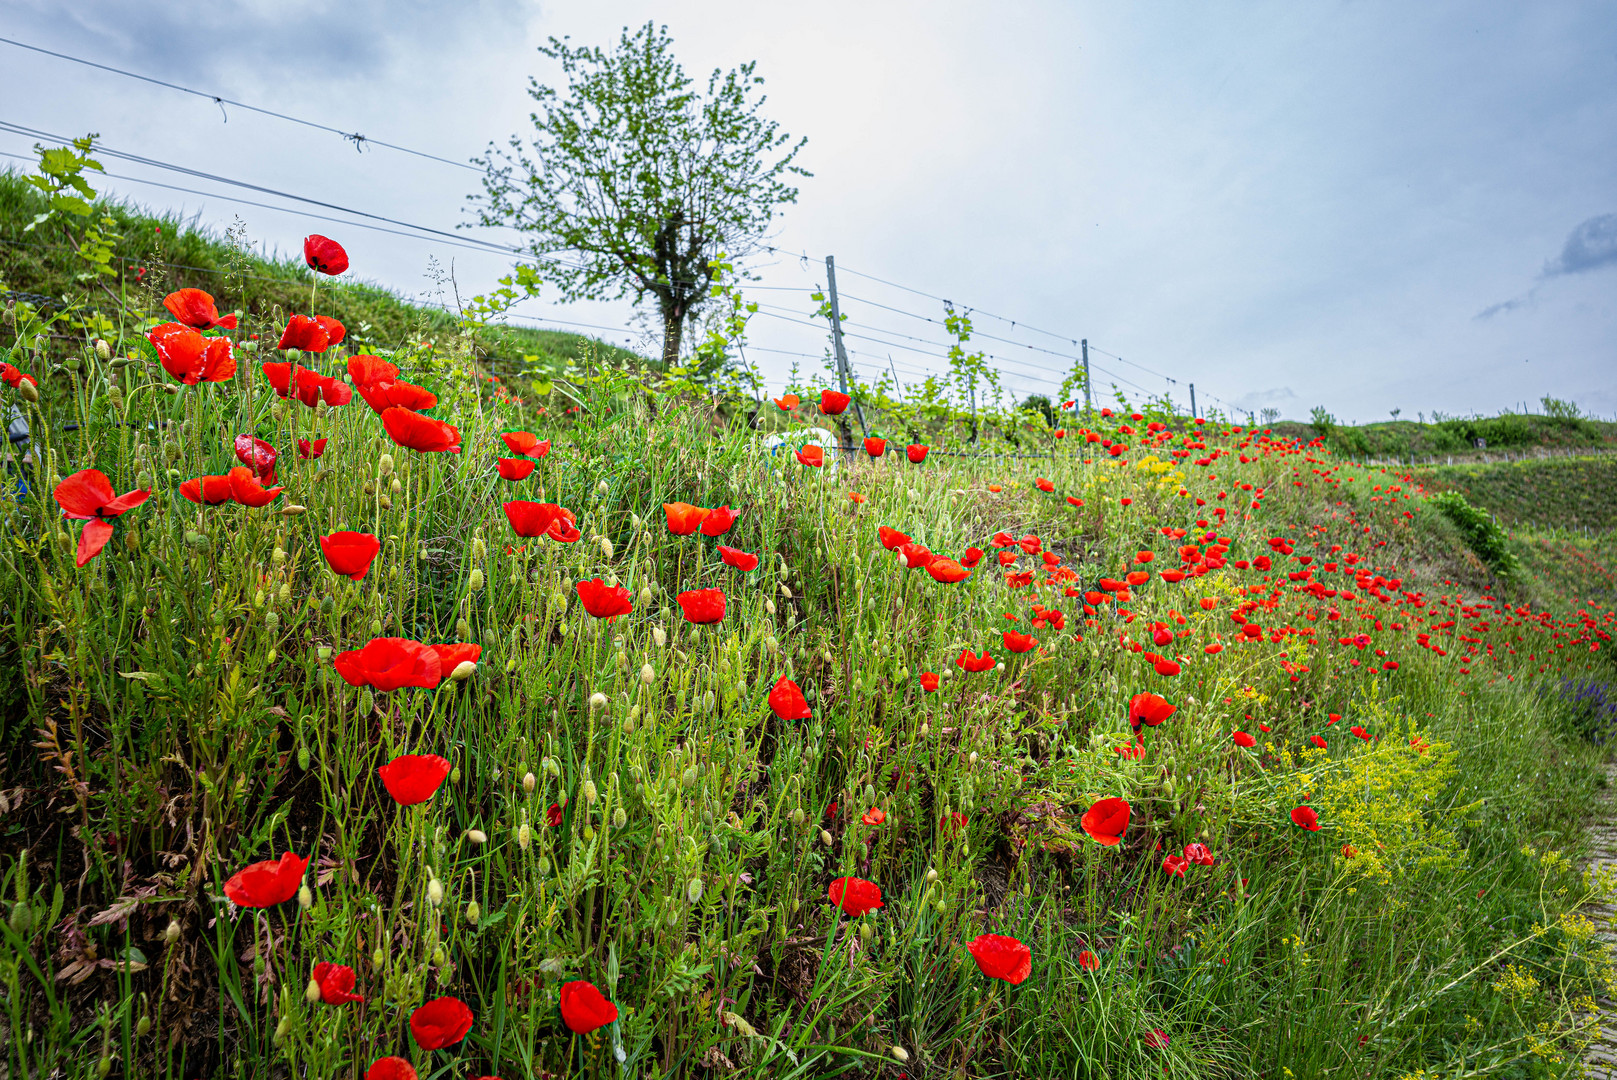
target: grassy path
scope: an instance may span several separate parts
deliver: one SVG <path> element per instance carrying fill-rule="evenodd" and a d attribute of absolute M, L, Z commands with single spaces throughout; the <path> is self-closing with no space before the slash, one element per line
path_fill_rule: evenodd
<path fill-rule="evenodd" d="M 1607 788 L 1601 800 L 1599 817 L 1589 825 L 1589 867 L 1597 872 L 1617 867 L 1617 764 L 1608 764 L 1606 768 Z M 1602 996 L 1599 1001 L 1602 1017 L 1600 1031 L 1584 1053 L 1585 1076 L 1592 1080 L 1610 1080 L 1617 1075 L 1617 1000 Z M 1590 905 L 1589 912 L 1599 927 L 1597 937 L 1610 947 L 1617 948 L 1617 911 L 1611 904 L 1598 903 Z"/>

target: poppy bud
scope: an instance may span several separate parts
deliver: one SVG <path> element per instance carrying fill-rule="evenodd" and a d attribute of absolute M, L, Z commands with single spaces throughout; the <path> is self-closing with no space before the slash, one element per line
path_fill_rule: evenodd
<path fill-rule="evenodd" d="M 381 635 L 383 628 L 383 624 L 379 618 L 373 618 L 370 625 L 370 633 L 372 637 Z M 463 637 L 468 635 L 461 634 Z"/>
<path fill-rule="evenodd" d="M 469 589 L 474 592 L 481 591 L 484 584 L 484 576 L 481 568 L 474 567 L 470 572 L 469 577 Z"/>
<path fill-rule="evenodd" d="M 598 791 L 592 779 L 586 779 L 583 783 L 582 788 L 582 792 L 587 804 L 592 806 L 598 797 Z"/>
<path fill-rule="evenodd" d="M 436 877 L 432 877 L 427 884 L 426 893 L 427 900 L 435 907 L 442 903 L 444 892 L 442 884 Z"/>
<path fill-rule="evenodd" d="M 166 945 L 171 945 L 175 943 L 181 935 L 182 930 L 178 921 L 172 918 L 164 933 L 164 941 Z"/>
<path fill-rule="evenodd" d="M 265 614 L 264 624 L 267 631 L 273 634 L 278 630 L 280 620 L 278 613 L 271 611 Z"/>
<path fill-rule="evenodd" d="M 790 588 L 783 583 L 780 587 L 781 594 L 786 598 L 789 599 L 793 598 L 793 594 Z"/>
<path fill-rule="evenodd" d="M 146 1014 L 142 1014 L 136 1025 L 136 1033 L 138 1037 L 143 1037 L 151 1031 L 152 1023 L 150 1016 Z"/>
<path fill-rule="evenodd" d="M 99 1080 L 103 1080 L 111 1072 L 112 1062 L 110 1056 L 103 1054 L 98 1061 L 96 1069 L 96 1075 Z M 24 383 L 23 386 L 27 386 L 31 384 Z"/>
<path fill-rule="evenodd" d="M 642 682 L 649 685 L 655 680 L 655 671 L 649 663 L 645 663 L 640 670 L 640 677 Z"/>
<path fill-rule="evenodd" d="M 358 710 L 361 715 L 366 715 L 370 714 L 374 706 L 374 696 L 370 688 L 367 687 L 361 691 L 358 701 Z"/>
<path fill-rule="evenodd" d="M 299 746 L 297 759 L 300 770 L 307 771 L 310 764 L 310 752 L 307 746 Z"/>
<path fill-rule="evenodd" d="M 477 829 L 469 829 L 464 834 L 465 838 L 471 843 L 481 845 L 487 841 L 487 835 L 484 831 Z"/>
<path fill-rule="evenodd" d="M 969 754 L 968 760 L 969 764 L 974 766 L 978 760 L 978 753 L 974 751 Z"/>
<path fill-rule="evenodd" d="M 693 878 L 687 883 L 686 894 L 690 903 L 695 904 L 699 902 L 704 892 L 704 881 L 700 878 Z"/>
<path fill-rule="evenodd" d="M 532 794 L 535 789 L 536 783 L 536 777 L 534 773 L 530 771 L 524 774 L 521 782 L 526 794 Z"/>
<path fill-rule="evenodd" d="M 465 916 L 469 925 L 476 926 L 480 918 L 480 906 L 477 901 L 473 900 L 466 906 Z"/>
<path fill-rule="evenodd" d="M 903 1047 L 896 1045 L 890 1048 L 890 1052 L 895 1059 L 901 1063 L 907 1063 L 910 1056 Z"/>
<path fill-rule="evenodd" d="M 614 552 L 614 546 L 609 538 L 602 537 L 599 545 L 603 554 L 606 559 L 612 559 Z"/>
<path fill-rule="evenodd" d="M 301 909 L 306 910 L 311 909 L 313 902 L 313 892 L 307 884 L 302 884 L 299 888 L 297 896 L 299 905 Z"/>
<path fill-rule="evenodd" d="M 609 703 L 605 693 L 597 692 L 591 695 L 589 699 L 589 705 L 592 710 L 606 706 Z"/>
<path fill-rule="evenodd" d="M 305 1001 L 311 1004 L 318 1003 L 321 999 L 321 988 L 319 982 L 311 977 L 306 987 L 305 994 Z"/>
<path fill-rule="evenodd" d="M 487 551 L 486 541 L 481 537 L 474 537 L 472 544 L 472 554 L 474 559 L 480 560 L 486 557 Z"/>
<path fill-rule="evenodd" d="M 659 626 L 653 628 L 652 633 L 653 639 L 656 645 L 660 647 L 665 645 L 667 639 L 665 631 Z"/>
<path fill-rule="evenodd" d="M 94 342 L 94 349 L 97 357 L 103 361 L 107 361 L 111 359 L 111 348 L 109 343 L 103 339 L 97 338 Z"/>
<path fill-rule="evenodd" d="M 459 766 L 454 766 L 450 773 L 449 779 L 452 784 L 458 784 L 461 779 L 461 771 Z"/>
<path fill-rule="evenodd" d="M 477 666 L 475 662 L 470 660 L 464 660 L 457 664 L 450 674 L 451 681 L 462 682 L 469 678 L 475 671 Z"/>
<path fill-rule="evenodd" d="M 317 656 L 323 662 L 331 660 L 332 650 L 330 646 L 322 645 L 317 647 Z"/>
<path fill-rule="evenodd" d="M 394 467 L 394 460 L 390 454 L 384 453 L 379 460 L 378 467 L 378 477 L 385 478 L 392 474 Z"/>
<path fill-rule="evenodd" d="M 861 940 L 868 943 L 871 939 L 874 933 L 873 929 L 869 923 L 867 922 L 861 924 L 859 932 Z"/>
<path fill-rule="evenodd" d="M 19 383 L 17 389 L 18 395 L 25 401 L 29 403 L 37 403 L 40 399 L 39 391 L 32 381 L 24 380 Z"/>
<path fill-rule="evenodd" d="M 820 839 L 824 845 L 829 846 L 833 843 L 833 839 L 832 835 L 829 831 L 822 829 L 820 832 Z"/>
<path fill-rule="evenodd" d="M 463 639 L 467 639 L 471 638 L 472 634 L 469 621 L 463 616 L 457 620 L 456 628 L 457 630 L 457 636 Z M 378 629 L 377 633 L 381 633 Z"/>
<path fill-rule="evenodd" d="M 772 600 L 766 600 L 765 607 L 767 612 L 770 616 L 774 616 L 776 614 L 777 610 L 776 606 Z"/>
<path fill-rule="evenodd" d="M 290 1032 L 291 1022 L 291 1015 L 283 1014 L 277 1024 L 274 1034 L 274 1038 L 278 1042 L 283 1039 Z"/>
<path fill-rule="evenodd" d="M 609 484 L 603 479 L 597 484 L 597 490 L 598 494 L 603 495 L 607 494 L 610 489 Z"/>
<path fill-rule="evenodd" d="M 923 722 L 919 730 L 919 736 L 925 737 L 929 735 L 929 723 Z"/>
<path fill-rule="evenodd" d="M 277 598 L 282 602 L 289 602 L 291 597 L 291 591 L 288 583 L 283 583 L 277 593 Z"/>

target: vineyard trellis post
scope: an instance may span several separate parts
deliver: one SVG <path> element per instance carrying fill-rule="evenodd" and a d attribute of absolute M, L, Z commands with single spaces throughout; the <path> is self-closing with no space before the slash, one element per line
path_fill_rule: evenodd
<path fill-rule="evenodd" d="M 834 256 L 827 255 L 826 262 L 830 320 L 841 393 L 848 394 L 848 382 L 849 364 L 843 339 L 835 276 Z M 860 403 L 856 399 L 853 404 L 861 427 L 862 436 L 868 438 L 869 434 Z M 842 422 L 844 442 L 851 443 L 851 436 Z"/>
<path fill-rule="evenodd" d="M 1196 401 L 1194 384 L 1192 381 L 1189 386 L 1191 413 L 1192 420 L 1196 419 L 1198 415 Z"/>
<path fill-rule="evenodd" d="M 1085 404 L 1086 417 L 1093 413 L 1091 386 L 1088 345 L 1087 338 L 1081 340 L 1081 351 L 1084 376 Z"/>

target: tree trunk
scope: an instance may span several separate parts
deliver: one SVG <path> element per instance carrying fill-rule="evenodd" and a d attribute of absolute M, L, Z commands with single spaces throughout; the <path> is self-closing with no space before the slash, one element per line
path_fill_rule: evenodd
<path fill-rule="evenodd" d="M 681 344 L 683 319 L 677 315 L 664 313 L 665 328 L 662 357 L 665 368 L 671 368 L 678 365 Z"/>

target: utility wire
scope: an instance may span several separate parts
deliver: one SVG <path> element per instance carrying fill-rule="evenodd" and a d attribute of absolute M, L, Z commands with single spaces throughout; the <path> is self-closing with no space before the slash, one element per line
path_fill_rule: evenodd
<path fill-rule="evenodd" d="M 327 125 L 237 101 L 108 65 L 65 54 L 1 36 L 0 42 L 9 45 L 206 99 L 223 108 L 227 105 L 335 134 L 353 143 L 357 151 L 362 151 L 365 145 L 375 145 L 418 157 L 481 173 L 483 170 L 473 165 L 426 152 L 368 137 L 356 132 L 350 133 Z"/>

